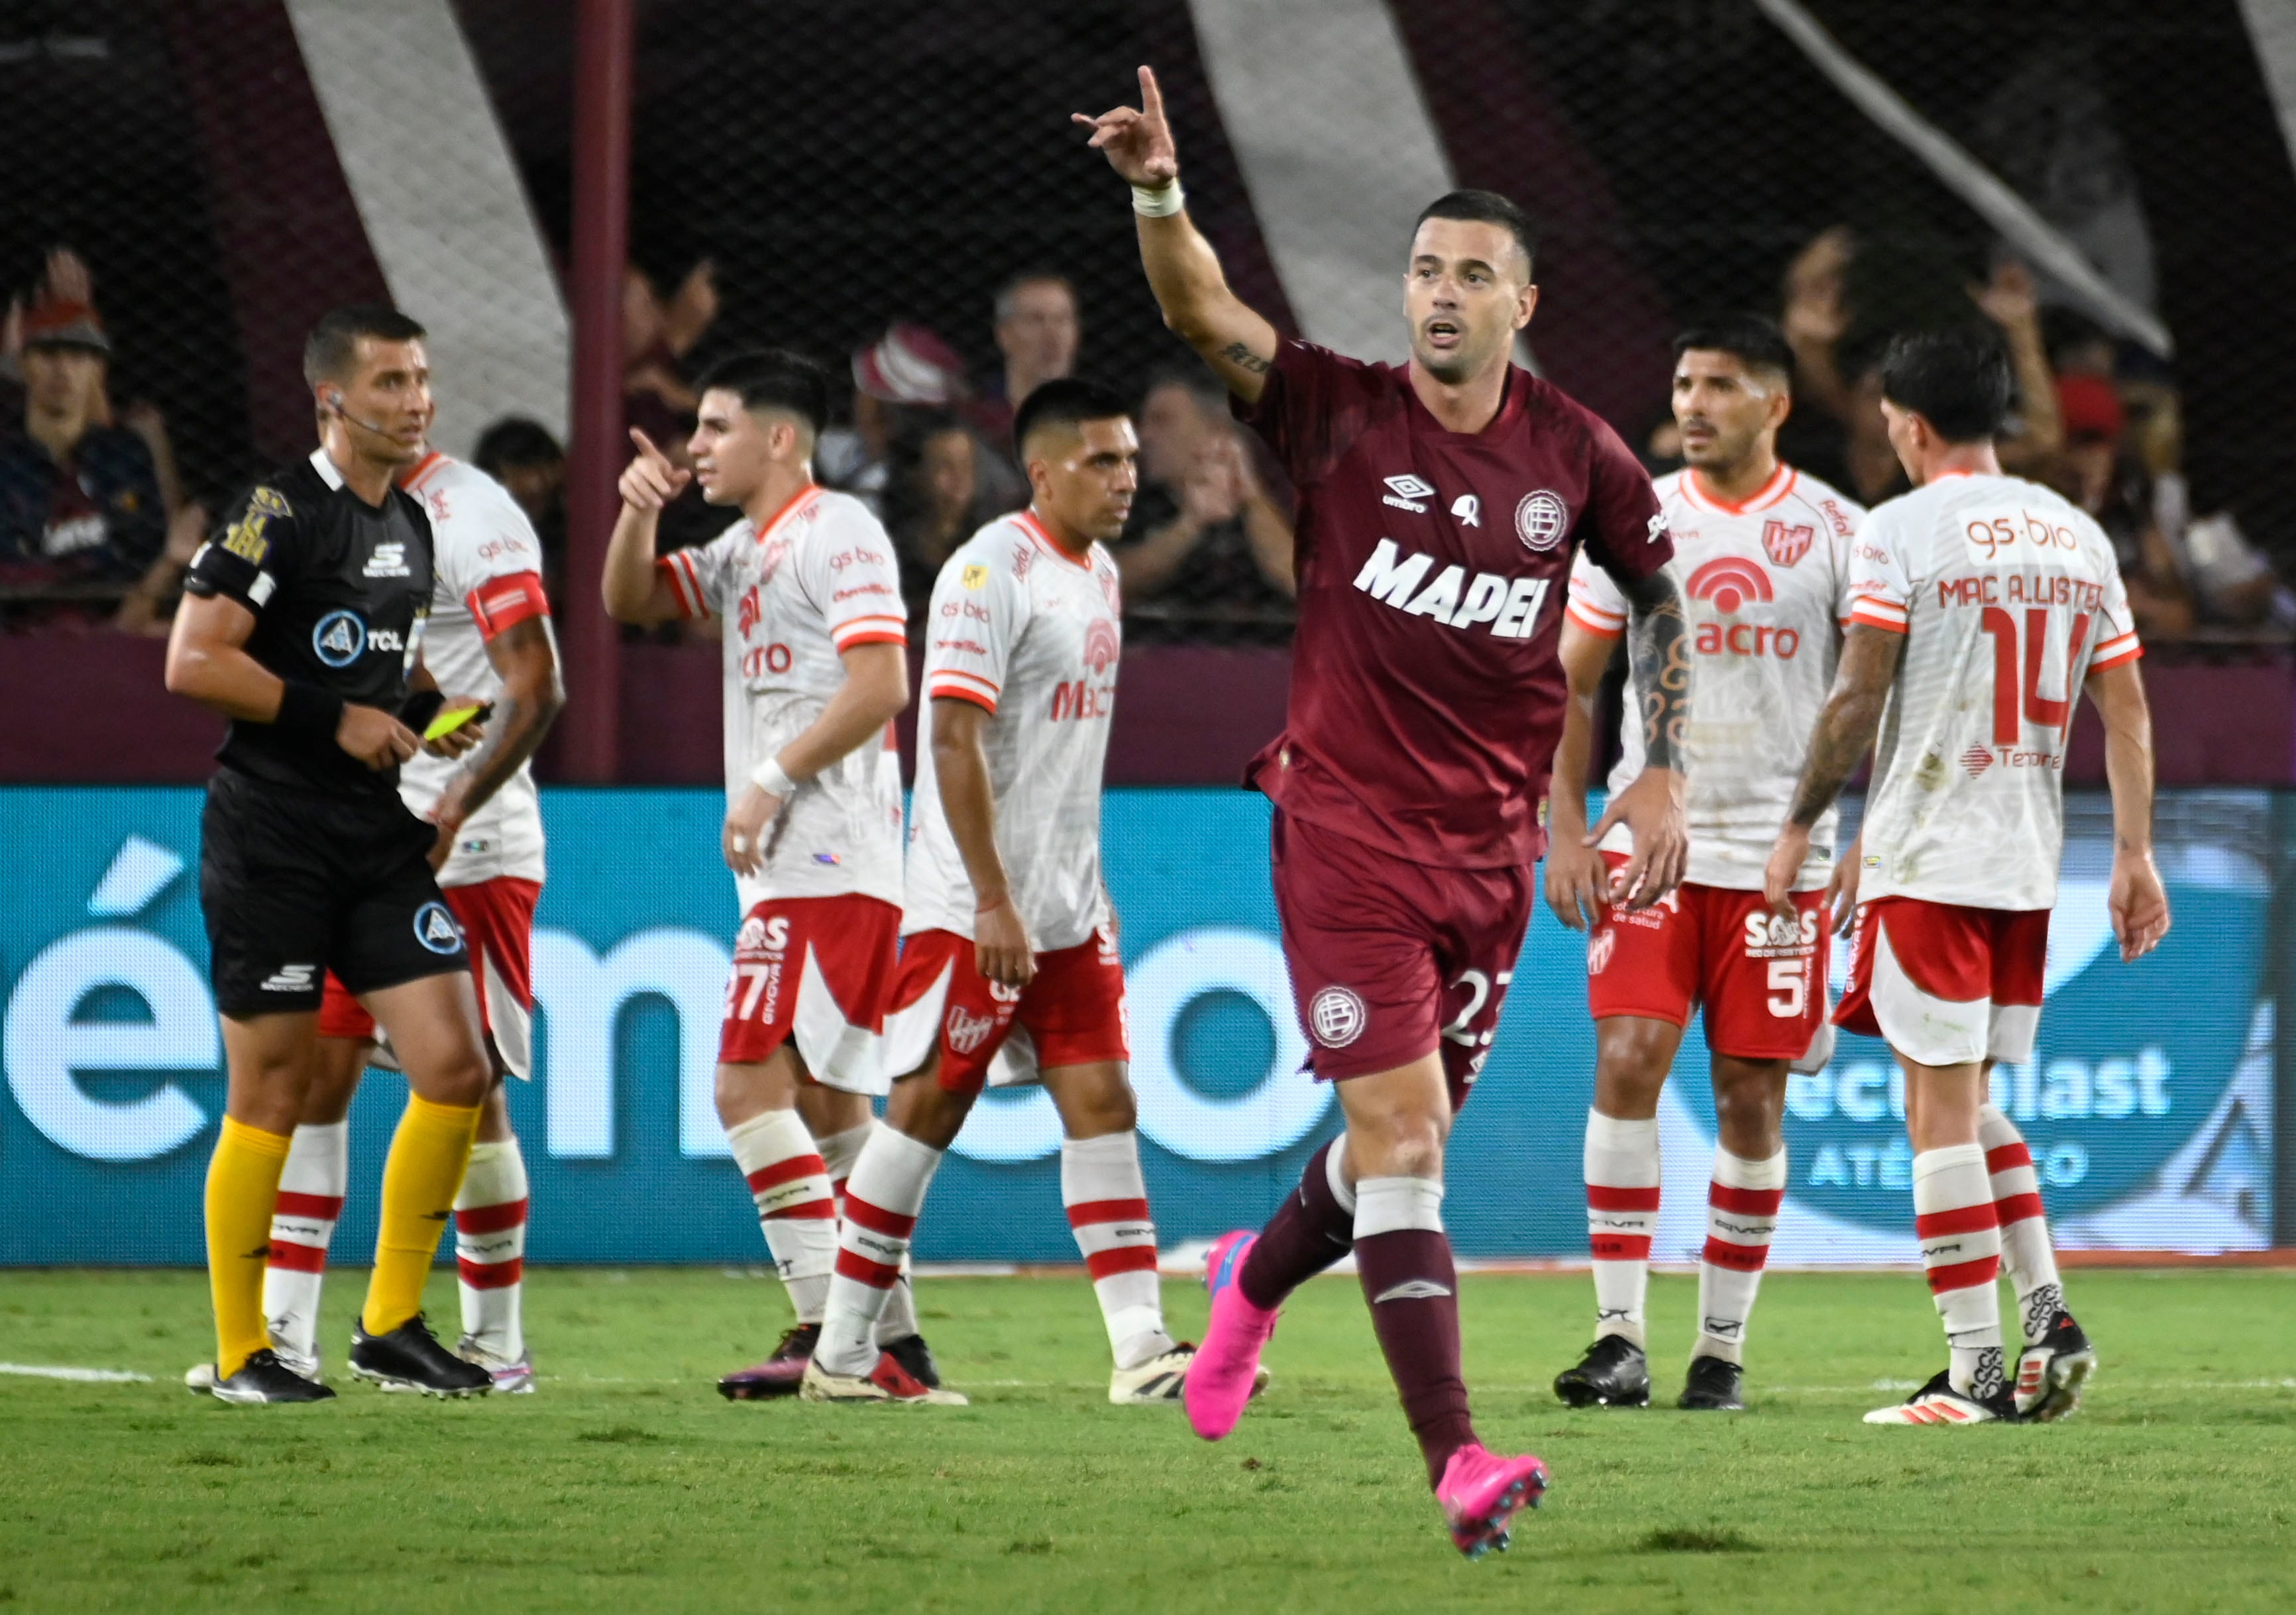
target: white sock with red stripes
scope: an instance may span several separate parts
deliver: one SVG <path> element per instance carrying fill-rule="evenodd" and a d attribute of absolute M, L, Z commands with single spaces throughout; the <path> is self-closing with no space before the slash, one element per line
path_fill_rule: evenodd
<path fill-rule="evenodd" d="M 1659 1216 L 1661 1180 L 1659 1124 L 1656 1119 L 1620 1119 L 1589 1109 L 1584 1145 L 1583 1166 L 1588 1208 L 1589 1245 L 1597 1305 L 1596 1340 L 1616 1333 L 1638 1347 L 1645 1346 L 1644 1307 L 1647 1290 L 1651 1239 Z"/>
<path fill-rule="evenodd" d="M 1062 1199 L 1101 1306 L 1117 1368 L 1128 1370 L 1173 1349 L 1175 1343 L 1163 1324 L 1155 1227 L 1149 1211 L 1135 1130 L 1086 1139 L 1064 1139 L 1062 1152 Z"/>
<path fill-rule="evenodd" d="M 1789 1164 L 1784 1148 L 1761 1160 L 1742 1158 L 1717 1145 L 1709 1200 L 1709 1229 L 1700 1267 L 1701 1327 L 1693 1356 L 1709 1356 L 1742 1364 L 1742 1342 L 1766 1263 L 1786 1183 Z"/>
<path fill-rule="evenodd" d="M 521 1312 L 522 1275 L 529 1205 L 528 1179 L 518 1142 L 514 1139 L 475 1144 L 454 1206 L 463 1334 L 489 1357 L 501 1363 L 515 1363 L 525 1355 Z"/>
<path fill-rule="evenodd" d="M 1998 1394 L 2005 1386 L 2003 1345 L 1997 1285 L 2002 1244 L 1982 1146 L 1971 1143 L 1919 1152 L 1911 1162 L 1916 1232 L 1926 1275 L 1951 1349 L 1950 1380 L 1956 1391 L 1982 1398 Z"/>
<path fill-rule="evenodd" d="M 887 1124 L 877 1123 L 854 1166 L 847 1185 L 833 1275 L 829 1285 L 821 1335 L 813 1356 L 825 1372 L 844 1375 L 866 1375 L 877 1362 L 882 1318 L 894 1295 L 905 1287 L 901 1276 L 918 1216 L 944 1152 L 905 1135 Z"/>
<path fill-rule="evenodd" d="M 840 1223 L 845 1214 L 844 1199 L 848 1181 L 876 1124 L 871 1122 L 819 1139 L 819 1148 L 831 1180 L 832 1193 Z M 908 1264 L 905 1257 L 901 1272 L 887 1296 L 884 1309 L 878 1321 L 877 1340 L 889 1343 L 919 1332 Z"/>
<path fill-rule="evenodd" d="M 728 1143 L 752 1193 L 767 1243 L 800 1324 L 821 1323 L 837 1241 L 837 1221 L 826 1167 L 804 1121 L 794 1110 L 769 1111 L 726 1129 Z"/>
<path fill-rule="evenodd" d="M 331 1124 L 296 1127 L 282 1176 L 271 1226 L 263 1288 L 263 1306 L 269 1335 L 275 1349 L 316 1366 L 320 1301 L 331 1239 L 344 1202 L 348 1183 L 348 1120 Z"/>
<path fill-rule="evenodd" d="M 1988 1103 L 1980 1111 L 1980 1144 L 1984 1150 L 2001 1233 L 2003 1258 L 2015 1290 L 2024 1342 L 2039 1341 L 2065 1302 L 2031 1155 L 2021 1133 L 1999 1109 Z"/>

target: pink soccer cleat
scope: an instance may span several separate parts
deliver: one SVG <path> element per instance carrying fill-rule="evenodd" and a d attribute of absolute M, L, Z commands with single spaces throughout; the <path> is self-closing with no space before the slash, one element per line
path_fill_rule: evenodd
<path fill-rule="evenodd" d="M 1252 1306 L 1234 1281 L 1257 1234 L 1237 1230 L 1215 1242 L 1208 1256 L 1206 1283 L 1213 1299 L 1205 1336 L 1187 1370 L 1182 1396 L 1191 1427 L 1202 1439 L 1219 1440 L 1232 1431 L 1261 1381 L 1259 1358 L 1275 1326 L 1278 1312 Z"/>
<path fill-rule="evenodd" d="M 1477 1443 L 1458 1449 L 1449 1459 L 1436 1493 L 1456 1545 L 1468 1558 L 1479 1558 L 1491 1550 L 1505 1551 L 1510 1544 L 1510 1520 L 1521 1507 L 1538 1507 L 1548 1481 L 1542 1462 L 1533 1455 L 1499 1458 Z"/>

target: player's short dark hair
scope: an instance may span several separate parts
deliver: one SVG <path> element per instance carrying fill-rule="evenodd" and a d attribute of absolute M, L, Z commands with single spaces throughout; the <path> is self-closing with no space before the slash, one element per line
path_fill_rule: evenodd
<path fill-rule="evenodd" d="M 1122 396 L 1106 385 L 1085 378 L 1067 377 L 1045 381 L 1029 393 L 1014 413 L 1013 444 L 1025 458 L 1026 446 L 1032 435 L 1042 428 L 1130 417 L 1130 409 Z"/>
<path fill-rule="evenodd" d="M 342 306 L 326 312 L 313 327 L 305 344 L 303 365 L 306 381 L 316 387 L 321 381 L 347 381 L 357 357 L 357 344 L 361 338 L 393 342 L 423 340 L 428 335 L 424 327 L 410 316 L 386 304 L 362 303 Z"/>
<path fill-rule="evenodd" d="M 557 464 L 564 459 L 564 448 L 546 428 L 528 417 L 510 416 L 495 422 L 482 432 L 472 454 L 472 463 L 490 476 L 498 476 L 504 469 Z"/>
<path fill-rule="evenodd" d="M 1899 334 L 1890 342 L 1880 365 L 1882 396 L 1898 408 L 1921 415 L 1949 445 L 1973 442 L 1996 437 L 2007 421 L 2015 388 L 2006 350 L 1996 332 L 1972 327 Z"/>
<path fill-rule="evenodd" d="M 1535 263 L 1536 245 L 1532 224 L 1524 210 L 1505 195 L 1487 190 L 1464 189 L 1450 192 L 1427 205 L 1414 221 L 1414 233 L 1430 218 L 1493 224 L 1506 229 L 1514 236 L 1525 257 L 1527 275 Z"/>
<path fill-rule="evenodd" d="M 830 389 L 827 372 L 812 359 L 785 348 L 750 350 L 728 357 L 710 367 L 699 381 L 697 391 L 725 390 L 736 394 L 744 408 L 752 413 L 775 408 L 798 416 L 812 436 L 817 436 L 826 424 L 830 415 Z"/>
<path fill-rule="evenodd" d="M 1791 385 L 1794 375 L 1794 357 L 1792 348 L 1775 322 L 1754 314 L 1730 314 L 1695 324 L 1677 335 L 1671 347 L 1677 361 L 1691 350 L 1723 352 L 1736 357 L 1749 369 L 1775 372 Z"/>

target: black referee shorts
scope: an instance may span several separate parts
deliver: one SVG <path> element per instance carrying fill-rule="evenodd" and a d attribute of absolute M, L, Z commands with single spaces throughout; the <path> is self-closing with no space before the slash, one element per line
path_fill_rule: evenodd
<path fill-rule="evenodd" d="M 200 894 L 210 946 L 211 979 L 219 1012 L 233 1018 L 317 1009 L 331 971 L 354 996 L 470 967 L 462 930 L 444 900 L 427 860 L 436 830 L 407 811 L 396 795 L 346 798 L 272 784 L 225 767 L 210 782 L 202 818 Z"/>

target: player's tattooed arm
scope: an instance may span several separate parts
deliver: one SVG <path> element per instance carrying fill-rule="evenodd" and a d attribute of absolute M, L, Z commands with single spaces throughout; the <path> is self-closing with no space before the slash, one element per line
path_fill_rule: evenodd
<path fill-rule="evenodd" d="M 1256 374 L 1264 375 L 1274 369 L 1273 360 L 1253 352 L 1244 342 L 1235 342 L 1222 350 L 1221 357 L 1225 361 L 1239 369 Z"/>
<path fill-rule="evenodd" d="M 1768 901 L 1782 912 L 1807 857 L 1811 829 L 1834 802 L 1874 746 L 1903 651 L 1903 635 L 1854 624 L 1844 637 L 1836 678 L 1810 738 L 1809 748 L 1787 820 L 1775 845 L 1766 873 L 1765 891 Z"/>
<path fill-rule="evenodd" d="M 1630 605 L 1629 644 L 1634 685 L 1644 717 L 1646 767 L 1681 771 L 1690 698 L 1691 673 L 1686 619 L 1678 590 L 1670 574 L 1662 570 L 1640 579 L 1617 579 Z"/>

